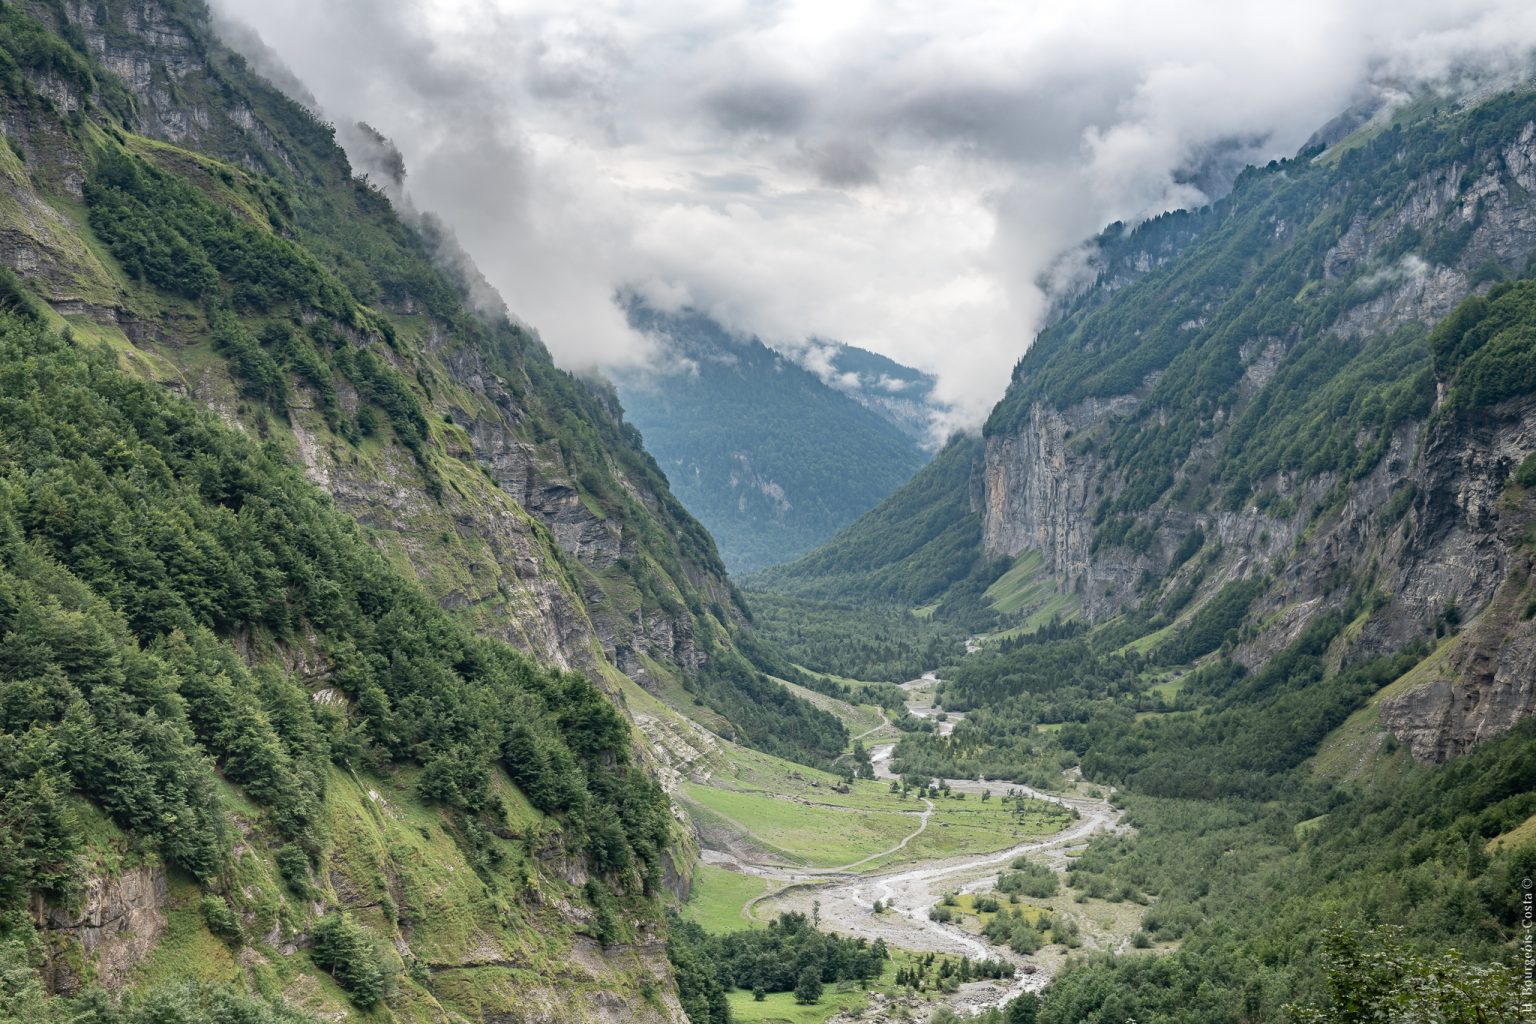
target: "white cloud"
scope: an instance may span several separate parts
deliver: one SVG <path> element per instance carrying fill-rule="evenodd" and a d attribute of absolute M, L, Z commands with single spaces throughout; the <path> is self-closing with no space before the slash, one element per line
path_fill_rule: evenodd
<path fill-rule="evenodd" d="M 936 396 L 955 405 L 953 424 L 977 424 L 1000 393 L 1048 305 L 1038 282 L 1100 226 L 1198 202 L 1244 161 L 1290 155 L 1321 124 L 1364 95 L 1521 63 L 1536 42 L 1536 5 L 1514 0 L 1295 0 L 1291 4 L 1140 0 L 1025 4 L 978 0 L 825 3 L 821 0 L 591 0 L 576 10 L 560 0 L 214 0 L 220 10 L 254 27 L 337 121 L 366 120 L 398 143 L 410 172 L 405 185 L 418 207 L 440 213 L 516 314 L 535 326 L 565 366 L 621 366 L 655 358 L 654 346 L 629 328 L 611 296 L 627 287 L 670 309 L 692 303 L 733 329 L 792 347 L 815 335 L 863 346 L 937 374 Z"/>

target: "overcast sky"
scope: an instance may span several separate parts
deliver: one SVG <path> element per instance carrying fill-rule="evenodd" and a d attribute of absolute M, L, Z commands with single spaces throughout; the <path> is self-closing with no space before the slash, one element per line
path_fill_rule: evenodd
<path fill-rule="evenodd" d="M 214 0 L 215 9 L 254 28 L 339 125 L 365 119 L 400 146 L 414 205 L 441 214 L 518 316 L 537 328 L 563 366 L 614 367 L 655 358 L 611 300 L 617 288 L 635 288 L 661 305 L 691 304 L 782 347 L 815 335 L 856 343 L 939 375 L 939 394 L 956 406 L 955 425 L 980 422 L 1033 336 L 1046 303 L 1039 280 L 1102 226 L 1204 201 L 1202 172 L 1228 161 L 1289 156 L 1322 124 L 1359 99 L 1428 82 L 1453 87 L 1469 70 L 1516 66 L 1536 43 L 1536 5 L 1527 0 L 1217 0 L 850 2 L 815 0 Z"/>

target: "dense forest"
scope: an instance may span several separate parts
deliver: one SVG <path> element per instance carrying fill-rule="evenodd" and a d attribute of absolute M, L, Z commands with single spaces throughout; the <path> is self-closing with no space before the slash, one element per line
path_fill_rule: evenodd
<path fill-rule="evenodd" d="M 463 842 L 478 843 L 507 813 L 489 786 L 491 766 L 500 765 L 537 807 L 567 820 L 567 842 L 598 870 L 654 891 L 668 831 L 667 803 L 659 788 L 629 757 L 629 728 L 604 695 L 580 675 L 549 671 L 507 646 L 473 636 L 400 575 L 284 461 L 200 411 L 120 372 L 109 355 L 86 353 L 29 318 L 10 312 L 0 327 L 4 398 L 0 402 L 0 450 L 6 468 L 0 505 L 0 655 L 5 683 L 0 739 L 7 746 L 3 785 L 12 825 L 4 835 L 5 897 L 12 907 L 31 890 L 65 898 L 80 885 L 79 835 L 59 801 L 72 792 L 89 796 L 125 828 L 153 835 L 164 858 L 197 878 L 213 881 L 229 862 L 231 835 L 216 794 L 214 771 L 242 787 L 293 849 L 300 879 L 324 856 L 327 838 L 319 808 L 328 763 L 379 771 L 393 764 L 419 763 L 418 790 L 424 798 L 462 811 Z M 317 704 L 278 662 L 277 654 L 295 646 L 322 661 L 345 701 Z"/>
<path fill-rule="evenodd" d="M 983 557 L 980 551 L 980 521 L 969 505 L 971 475 L 980 451 L 979 439 L 958 434 L 911 480 L 820 548 L 788 565 L 763 570 L 744 578 L 748 587 L 816 599 L 904 605 L 914 608 L 939 602 L 938 615 L 974 629 L 982 628 L 994 619 L 978 598 L 1005 566 Z"/>
<path fill-rule="evenodd" d="M 622 375 L 619 386 L 627 414 L 668 476 L 673 491 L 712 533 L 728 566 L 735 574 L 792 560 L 823 541 L 903 484 L 926 460 L 918 439 L 877 411 L 754 338 L 735 337 L 700 312 L 661 313 L 635 301 L 630 308 L 631 323 L 657 339 L 676 371 Z"/>
<path fill-rule="evenodd" d="M 1119 786 L 1134 834 L 1096 842 L 1069 866 L 1068 885 L 1085 896 L 1141 905 L 1142 944 L 1178 942 L 1178 951 L 1154 960 L 1101 956 L 1081 960 L 1047 991 L 1041 1021 L 1231 1021 L 1234 1005 L 1257 1019 L 1281 1019 L 1285 1003 L 1328 1005 L 1333 961 L 1348 951 L 1328 945 L 1330 928 L 1355 936 L 1410 922 L 1404 934 L 1375 934 L 1358 957 L 1389 955 L 1434 971 L 1439 952 L 1452 947 L 1474 964 L 1506 959 L 1520 923 L 1520 880 L 1536 872 L 1536 847 L 1492 843 L 1536 814 L 1536 736 L 1530 722 L 1439 770 L 1417 766 L 1399 749 L 1370 788 L 1338 785 L 1313 773 L 1305 761 L 1363 700 L 1421 659 L 1420 650 L 1327 673 L 1321 660 L 1338 628 L 1314 630 L 1256 674 L 1219 660 L 1193 673 L 1177 696 L 1183 712 L 1138 713 L 1158 675 L 1144 660 L 1099 649 L 1083 639 L 1045 641 L 966 659 L 942 691 L 945 708 L 972 708 L 950 737 L 909 733 L 898 746 L 897 770 L 939 777 L 987 777 L 1049 785 L 1061 766 L 1080 764 L 1086 777 Z M 988 924 L 987 936 L 1024 953 L 1042 944 L 1038 924 L 1003 914 Z M 1508 1005 L 1504 979 L 1489 974 L 1485 1009 Z M 996 887 L 1002 896 L 1030 890 L 1026 879 L 1002 875 Z"/>
<path fill-rule="evenodd" d="M 957 659 L 964 653 L 965 630 L 948 619 L 919 619 L 908 607 L 838 602 L 792 597 L 768 591 L 748 591 L 755 629 L 798 665 L 816 672 L 868 681 L 902 683 Z"/>

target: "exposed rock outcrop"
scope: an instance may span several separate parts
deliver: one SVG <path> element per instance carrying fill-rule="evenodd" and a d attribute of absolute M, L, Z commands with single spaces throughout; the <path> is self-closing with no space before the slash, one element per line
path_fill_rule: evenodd
<path fill-rule="evenodd" d="M 1267 501 L 1226 510 L 1208 497 L 1230 483 L 1212 478 L 1243 412 L 1280 384 L 1295 339 L 1260 333 L 1236 345 L 1229 397 L 1203 416 L 1156 500 L 1121 502 L 1132 476 L 1122 459 L 1127 430 L 1165 427 L 1170 411 L 1156 406 L 1156 375 L 1134 393 L 1078 400 L 1065 408 L 1037 398 L 1006 429 L 990 430 L 972 498 L 989 555 L 1039 551 L 1061 590 L 1075 594 L 1089 618 L 1100 620 L 1159 596 L 1155 581 L 1198 583 L 1201 602 L 1231 581 L 1264 574 L 1273 581 L 1255 605 L 1234 657 L 1253 668 L 1289 644 L 1320 614 L 1342 610 L 1352 594 L 1377 593 L 1372 615 L 1340 644 L 1337 658 L 1387 653 L 1434 632 L 1465 623 L 1468 634 L 1437 680 L 1383 703 L 1383 722 L 1423 760 L 1451 757 L 1536 711 L 1536 679 L 1529 622 L 1520 618 L 1532 569 L 1529 530 L 1536 513 L 1506 486 L 1513 467 L 1536 448 L 1536 400 L 1528 396 L 1473 415 L 1446 415 L 1443 388 L 1429 416 L 1397 425 L 1368 471 L 1350 480 L 1333 471 L 1277 473 L 1252 485 Z M 1397 193 L 1353 217 L 1321 258 L 1322 278 L 1307 288 L 1348 288 L 1323 329 L 1338 346 L 1363 346 L 1402 329 L 1427 331 L 1504 267 L 1522 267 L 1536 244 L 1536 120 L 1490 147 L 1485 163 L 1427 168 Z M 1107 239 L 1097 289 L 1071 314 L 1089 325 L 1088 313 L 1190 239 L 1174 224 L 1149 230 L 1142 258 L 1120 238 Z M 1214 554 L 1179 568 L 1172 556 L 1197 528 Z M 1199 316 L 1179 325 L 1194 347 L 1202 342 L 1207 323 Z M 1416 239 L 1446 239 L 1428 260 L 1403 245 Z M 1273 230 L 1279 247 L 1294 227 L 1277 220 Z M 1079 333 L 1067 344 L 1093 350 L 1093 340 Z M 1357 448 L 1379 443 L 1374 436 L 1361 436 Z"/>
<path fill-rule="evenodd" d="M 95 978 L 112 989 L 123 985 L 136 965 L 153 949 L 168 924 L 164 911 L 167 889 L 166 875 L 161 867 L 144 865 L 125 869 L 118 875 L 98 875 L 88 878 L 77 909 L 48 905 L 35 899 L 32 909 L 34 922 L 53 937 L 42 973 L 50 991 L 67 994 L 79 988 L 86 979 L 80 973 L 87 963 Z M 71 949 L 79 949 L 83 962 L 71 955 Z"/>

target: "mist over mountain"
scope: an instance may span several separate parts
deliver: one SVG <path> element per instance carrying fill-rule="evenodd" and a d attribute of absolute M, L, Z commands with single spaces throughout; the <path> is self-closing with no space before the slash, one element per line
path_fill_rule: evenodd
<path fill-rule="evenodd" d="M 1487 1024 L 1530 1020 L 1536 791 L 1536 9 L 1511 2 L 1035 6 L 696 2 L 241 2 L 25 0 L 0 10 L 0 1024 L 877 1024 Z"/>
<path fill-rule="evenodd" d="M 794 357 L 833 387 L 844 392 L 926 446 L 936 445 L 936 433 L 947 419 L 946 410 L 934 397 L 935 379 L 932 375 L 900 364 L 878 353 L 834 342 L 811 341 Z"/>
<path fill-rule="evenodd" d="M 1519 66 L 1536 40 L 1536 14 L 1521 0 L 1198 5 L 1177 1 L 1091 5 L 1068 18 L 1046 4 L 1003 9 L 988 0 L 964 0 L 937 6 L 869 4 L 820 9 L 806 2 L 612 3 L 576 10 L 561 2 L 217 0 L 221 13 L 249 24 L 308 87 L 328 121 L 370 123 L 410 153 L 409 189 L 420 207 L 440 214 L 519 316 L 535 326 L 566 369 L 642 365 L 655 354 L 612 297 L 626 287 L 666 296 L 778 348 L 808 337 L 836 338 L 934 374 L 953 426 L 979 427 L 1063 284 L 1076 280 L 1078 247 L 1108 223 L 1130 222 L 1217 199 L 1240 167 L 1292 155 L 1318 127 L 1354 104 L 1391 103 L 1423 86 L 1451 93 Z"/>
<path fill-rule="evenodd" d="M 874 354 L 826 342 L 808 342 L 792 357 L 769 348 L 755 337 L 735 336 L 698 311 L 659 312 L 636 299 L 629 308 L 630 323 L 653 339 L 665 370 L 616 375 L 626 418 L 637 426 L 680 500 L 712 533 L 728 568 L 738 573 L 793 559 L 819 544 L 906 481 L 927 460 L 924 450 L 937 410 L 929 404 L 933 379 Z"/>

